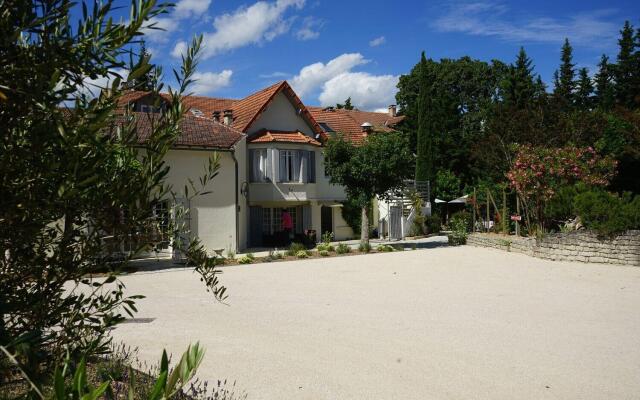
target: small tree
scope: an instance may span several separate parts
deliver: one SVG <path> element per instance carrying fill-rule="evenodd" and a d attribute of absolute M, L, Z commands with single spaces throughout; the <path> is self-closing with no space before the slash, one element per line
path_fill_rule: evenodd
<path fill-rule="evenodd" d="M 348 196 L 360 206 L 362 216 L 361 245 L 369 245 L 369 221 L 366 209 L 375 196 L 387 198 L 391 192 L 400 188 L 403 180 L 411 176 L 411 169 L 413 165 L 413 157 L 410 152 L 407 138 L 402 133 L 374 133 L 367 137 L 362 145 L 356 146 L 350 141 L 345 140 L 341 135 L 337 138 L 329 141 L 325 151 L 325 167 L 332 183 L 344 186 Z"/>

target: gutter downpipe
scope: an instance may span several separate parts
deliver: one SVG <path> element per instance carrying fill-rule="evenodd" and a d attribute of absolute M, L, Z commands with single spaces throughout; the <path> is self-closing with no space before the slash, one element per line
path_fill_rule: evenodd
<path fill-rule="evenodd" d="M 235 154 L 236 150 L 235 143 L 230 152 L 234 162 L 235 170 L 235 208 L 234 212 L 235 220 L 235 229 L 236 253 L 240 251 L 239 246 L 240 241 L 239 234 L 239 193 L 238 195 L 239 185 L 238 183 L 239 179 L 239 170 L 238 161 Z"/>

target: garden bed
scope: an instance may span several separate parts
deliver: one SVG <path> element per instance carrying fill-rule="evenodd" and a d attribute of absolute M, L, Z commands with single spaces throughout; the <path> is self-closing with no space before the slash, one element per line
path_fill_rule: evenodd
<path fill-rule="evenodd" d="M 381 253 L 385 253 L 397 251 L 404 251 L 404 246 L 397 244 L 381 244 L 376 247 L 371 247 L 369 251 L 362 251 L 357 249 L 353 249 L 345 244 L 344 248 L 345 250 L 339 251 L 337 247 L 331 246 L 334 250 L 323 250 L 322 243 L 319 247 L 309 250 L 296 250 L 293 254 L 287 250 L 273 251 L 268 256 L 256 257 L 249 253 L 232 258 L 227 257 L 222 265 L 235 265 L 261 263 L 281 261 L 297 261 L 303 259 L 310 259 L 327 258 Z"/>

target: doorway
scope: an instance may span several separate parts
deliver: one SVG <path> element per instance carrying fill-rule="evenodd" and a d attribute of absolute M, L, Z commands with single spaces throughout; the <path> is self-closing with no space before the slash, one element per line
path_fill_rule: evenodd
<path fill-rule="evenodd" d="M 333 228 L 333 208 L 325 206 L 321 206 L 321 229 L 320 236 L 326 232 L 331 232 L 335 234 Z"/>

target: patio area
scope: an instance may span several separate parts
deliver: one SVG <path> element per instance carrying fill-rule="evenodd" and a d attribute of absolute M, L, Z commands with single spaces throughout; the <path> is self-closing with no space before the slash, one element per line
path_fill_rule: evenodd
<path fill-rule="evenodd" d="M 430 238 L 430 248 L 390 253 L 225 267 L 220 279 L 229 290 L 228 306 L 215 302 L 191 269 L 140 272 L 123 278 L 130 294 L 144 294 L 147 298 L 139 302 L 139 323 L 122 324 L 114 333 L 115 339 L 139 347 L 142 360 L 157 362 L 164 347 L 176 357 L 191 343 L 198 341 L 208 350 L 198 376 L 211 382 L 226 378 L 255 399 L 635 399 L 640 391 L 640 312 L 640 268 L 550 261 L 490 249 L 436 245 L 442 238 Z"/>

